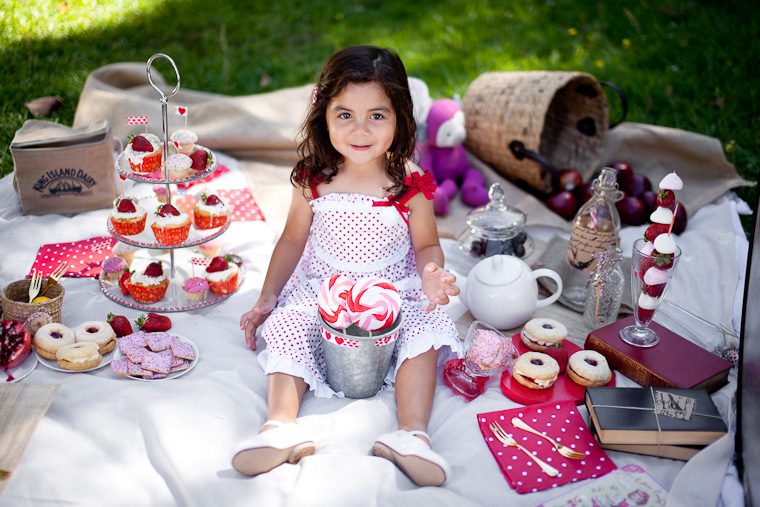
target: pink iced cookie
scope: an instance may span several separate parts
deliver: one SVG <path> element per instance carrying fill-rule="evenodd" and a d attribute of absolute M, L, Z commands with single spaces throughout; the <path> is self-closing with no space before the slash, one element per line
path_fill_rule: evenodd
<path fill-rule="evenodd" d="M 502 340 L 500 336 L 494 332 L 486 329 L 478 329 L 475 333 L 472 345 L 468 354 L 468 359 L 477 364 L 484 369 L 489 369 L 501 366 L 506 356 Z"/>
<path fill-rule="evenodd" d="M 171 345 L 171 336 L 167 333 L 148 333 L 145 337 L 147 344 L 151 351 L 158 352 L 169 349 Z"/>
<path fill-rule="evenodd" d="M 349 317 L 346 311 L 346 297 L 353 284 L 352 281 L 343 275 L 335 275 L 324 280 L 320 287 L 318 295 L 318 304 L 320 313 L 325 321 L 332 327 L 338 329 L 342 329 L 351 324 Z"/>
<path fill-rule="evenodd" d="M 131 376 L 135 376 L 144 377 L 152 373 L 142 368 L 140 364 L 129 362 L 127 366 L 128 366 L 128 374 Z"/>
<path fill-rule="evenodd" d="M 168 356 L 153 352 L 146 352 L 145 356 L 141 364 L 142 368 L 157 373 L 161 373 L 165 374 L 169 373 L 171 361 Z"/>
<path fill-rule="evenodd" d="M 347 309 L 351 322 L 368 331 L 375 331 L 385 329 L 394 323 L 400 312 L 400 297 L 397 290 L 389 281 L 376 277 L 369 277 L 361 279 L 354 284 L 346 297 Z"/>
<path fill-rule="evenodd" d="M 176 357 L 189 360 L 193 360 L 196 359 L 196 354 L 191 344 L 180 342 L 176 342 L 171 344 L 171 350 Z"/>
<path fill-rule="evenodd" d="M 175 366 L 171 366 L 170 372 L 172 373 L 185 370 L 189 368 L 189 361 L 183 359 L 181 363 Z"/>
<path fill-rule="evenodd" d="M 140 347 L 132 346 L 126 350 L 125 354 L 131 363 L 141 363 L 144 359 L 146 352 L 147 354 L 147 349 Z"/>
<path fill-rule="evenodd" d="M 129 375 L 129 361 L 125 359 L 121 359 L 119 360 L 112 360 L 110 365 L 114 373 L 121 375 Z"/>

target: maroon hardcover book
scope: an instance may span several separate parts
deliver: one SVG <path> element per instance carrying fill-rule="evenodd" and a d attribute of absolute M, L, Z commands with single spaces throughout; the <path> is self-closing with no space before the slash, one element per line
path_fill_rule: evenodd
<path fill-rule="evenodd" d="M 634 317 L 630 316 L 614 323 L 590 332 L 586 338 L 584 348 L 598 351 L 606 358 L 610 366 L 644 387 L 704 388 L 711 394 L 726 384 L 732 363 L 717 356 L 653 321 L 648 326 L 660 336 L 660 342 L 653 347 L 645 348 L 629 345 L 620 338 L 619 330 L 634 323 Z"/>

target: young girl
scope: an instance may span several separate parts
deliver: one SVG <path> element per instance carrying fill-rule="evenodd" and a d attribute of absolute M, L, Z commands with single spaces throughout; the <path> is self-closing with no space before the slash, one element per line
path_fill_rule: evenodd
<path fill-rule="evenodd" d="M 401 294 L 403 321 L 386 381 L 395 382 L 399 430 L 378 437 L 372 452 L 393 462 L 418 485 L 441 485 L 449 476 L 449 465 L 430 448 L 430 438 L 426 432 L 434 395 L 438 362 L 462 354 L 456 327 L 440 306 L 459 293 L 454 276 L 445 270 L 432 207 L 433 178 L 409 161 L 415 148 L 415 125 L 406 71 L 396 52 L 366 45 L 346 48 L 332 55 L 319 75 L 310 110 L 302 130 L 305 138 L 299 147 L 300 160 L 290 176 L 294 188 L 287 223 L 275 248 L 258 302 L 239 321 L 250 349 L 256 350 L 256 332 L 260 325 L 267 348 L 257 355 L 268 376 L 268 418 L 255 438 L 243 445 L 233 458 L 233 466 L 244 475 L 261 474 L 287 461 L 293 463 L 315 452 L 315 443 L 296 422 L 301 399 L 308 388 L 319 398 L 336 395 L 327 382 L 318 315 L 318 292 L 323 280 L 337 273 L 354 280 L 373 275 L 391 281 Z"/>

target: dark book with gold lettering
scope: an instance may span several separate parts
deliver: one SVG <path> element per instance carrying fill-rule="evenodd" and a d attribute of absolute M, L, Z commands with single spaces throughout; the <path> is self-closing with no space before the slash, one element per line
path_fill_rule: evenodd
<path fill-rule="evenodd" d="M 629 316 L 614 323 L 593 331 L 587 335 L 583 348 L 597 351 L 605 357 L 611 367 L 644 387 L 704 388 L 711 394 L 727 384 L 728 376 L 732 363 L 713 354 L 653 321 L 648 326 L 660 336 L 660 342 L 656 345 L 648 348 L 632 346 L 624 342 L 619 335 L 619 330 L 634 323 L 633 316 Z"/>
<path fill-rule="evenodd" d="M 658 446 L 669 445 L 684 445 L 701 446 L 708 445 L 727 433 L 727 427 L 706 390 L 701 389 L 599 387 L 587 387 L 585 397 L 585 403 L 589 413 L 589 426 L 594 425 L 598 440 L 603 444 L 629 444 Z"/>

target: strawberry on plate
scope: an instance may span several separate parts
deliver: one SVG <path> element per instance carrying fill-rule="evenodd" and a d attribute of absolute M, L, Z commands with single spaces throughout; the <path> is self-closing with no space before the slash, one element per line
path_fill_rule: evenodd
<path fill-rule="evenodd" d="M 117 337 L 121 337 L 126 336 L 133 333 L 133 330 L 131 324 L 128 319 L 124 316 L 118 315 L 114 315 L 113 313 L 109 313 L 107 317 L 107 322 L 109 323 L 116 334 Z"/>
<path fill-rule="evenodd" d="M 135 321 L 139 329 L 148 332 L 163 332 L 171 329 L 172 323 L 169 317 L 151 312 L 141 315 L 136 321 Z"/>
<path fill-rule="evenodd" d="M 191 169 L 199 171 L 205 171 L 212 158 L 211 155 L 202 149 L 197 149 L 189 155 L 192 161 Z"/>
<path fill-rule="evenodd" d="M 133 272 L 126 267 L 120 276 L 118 283 L 119 286 L 123 295 L 128 295 L 129 292 L 126 286 L 126 281 L 130 279 Z"/>

